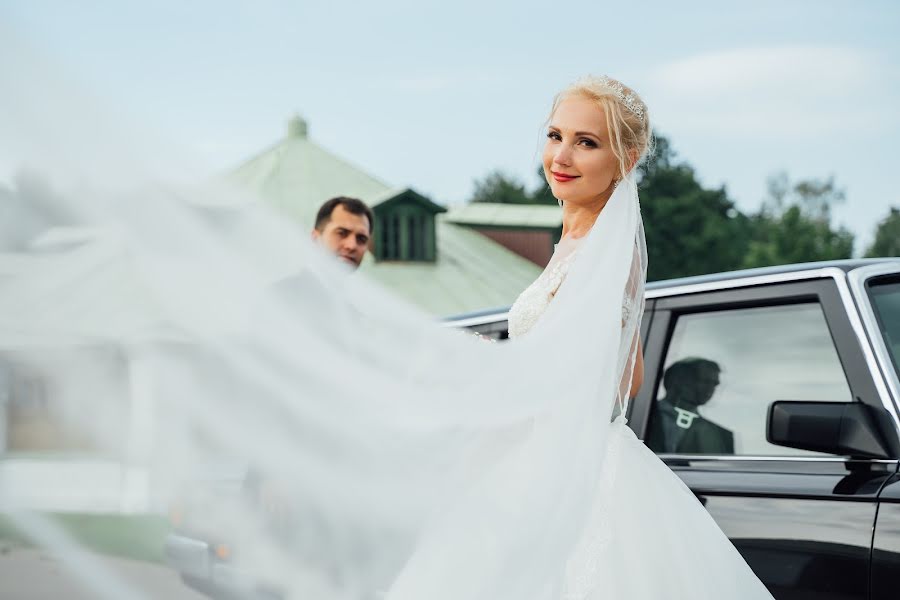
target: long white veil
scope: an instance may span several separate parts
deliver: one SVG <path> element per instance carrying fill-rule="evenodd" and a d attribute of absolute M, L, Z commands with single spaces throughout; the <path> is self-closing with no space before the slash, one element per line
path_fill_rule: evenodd
<path fill-rule="evenodd" d="M 441 326 L 360 275 L 351 275 L 308 242 L 307 234 L 257 202 L 232 190 L 167 185 L 121 153 L 137 141 L 119 136 L 99 111 L 83 112 L 79 123 L 27 102 L 41 82 L 6 69 L 1 76 L 15 84 L 0 109 L 17 134 L 0 141 L 9 156 L 26 140 L 32 156 L 47 156 L 43 176 L 54 183 L 37 192 L 22 180 L 3 189 L 9 223 L 41 223 L 37 209 L 73 216 L 69 228 L 34 227 L 25 240 L 18 226 L 0 228 L 4 249 L 0 274 L 0 361 L 11 371 L 31 373 L 54 391 L 60 417 L 105 456 L 124 465 L 142 499 L 129 510 L 165 511 L 178 502 L 195 532 L 211 532 L 232 543 L 236 568 L 294 598 L 548 598 L 558 596 L 590 519 L 613 417 L 628 397 L 643 301 L 646 259 L 635 178 L 624 178 L 597 220 L 552 305 L 529 334 L 510 343 L 490 344 Z M 13 489 L 3 484 L 0 501 L 23 533 L 72 564 L 84 557 L 72 543 L 64 543 Z M 208 476 L 212 464 L 230 464 L 253 481 L 249 495 L 184 497 L 194 482 Z M 77 572 L 98 597 L 118 597 L 115 575 L 97 566 Z M 110 183 L 90 168 L 98 162 L 141 175 Z M 79 143 L 93 130 L 104 134 L 87 150 Z"/>

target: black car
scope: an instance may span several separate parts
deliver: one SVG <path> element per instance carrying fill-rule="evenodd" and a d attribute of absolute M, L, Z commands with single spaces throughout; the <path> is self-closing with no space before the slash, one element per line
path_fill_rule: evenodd
<path fill-rule="evenodd" d="M 629 425 L 689 486 L 777 599 L 884 600 L 900 598 L 900 327 L 900 258 L 802 264 L 649 283 L 642 329 L 645 363 L 645 382 L 629 408 Z M 506 337 L 505 311 L 458 317 L 450 323 L 499 339 Z"/>
<path fill-rule="evenodd" d="M 636 433 L 686 482 L 777 599 L 884 600 L 900 598 L 900 258 L 802 264 L 649 283 L 641 333 L 644 346 L 645 374 L 643 385 L 629 406 L 628 421 Z M 169 550 L 174 564 L 195 583 L 228 583 L 233 576 L 209 543 L 173 535 Z M 446 321 L 448 326 L 468 329 L 498 341 L 507 338 L 506 309 L 461 316 Z"/>

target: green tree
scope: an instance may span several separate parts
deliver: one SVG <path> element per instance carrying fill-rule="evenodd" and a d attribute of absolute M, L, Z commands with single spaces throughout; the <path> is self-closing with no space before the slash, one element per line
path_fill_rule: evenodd
<path fill-rule="evenodd" d="M 513 177 L 507 175 L 500 171 L 493 171 L 482 179 L 475 181 L 475 189 L 470 202 L 514 204 L 543 204 L 552 205 L 557 203 L 550 190 L 543 175 L 543 169 L 539 166 L 537 173 L 539 181 L 530 192 L 523 184 Z"/>
<path fill-rule="evenodd" d="M 831 208 L 844 200 L 844 192 L 836 186 L 833 178 L 803 180 L 792 184 L 787 174 L 782 172 L 770 177 L 768 184 L 768 197 L 758 212 L 750 217 L 751 237 L 743 267 L 755 267 L 803 262 L 849 258 L 853 253 L 854 235 L 844 228 L 833 228 L 831 221 Z"/>
<path fill-rule="evenodd" d="M 475 181 L 475 189 L 470 202 L 483 203 L 524 204 L 531 203 L 529 195 L 523 185 L 513 177 L 508 176 L 500 171 L 493 171 L 484 178 Z"/>
<path fill-rule="evenodd" d="M 639 188 L 648 249 L 648 279 L 656 280 L 735 269 L 741 264 L 749 236 L 746 218 L 738 211 L 724 188 L 712 189 L 704 188 L 697 179 L 693 168 L 686 163 L 678 161 L 668 139 L 659 135 L 652 153 L 638 171 Z"/>
<path fill-rule="evenodd" d="M 892 207 L 889 214 L 878 225 L 875 234 L 875 238 L 872 244 L 865 253 L 865 257 L 893 257 L 900 256 L 900 209 Z"/>

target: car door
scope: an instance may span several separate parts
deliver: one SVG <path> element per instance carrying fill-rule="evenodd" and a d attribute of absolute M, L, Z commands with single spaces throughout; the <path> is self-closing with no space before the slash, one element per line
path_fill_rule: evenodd
<path fill-rule="evenodd" d="M 879 506 L 873 540 L 871 580 L 871 600 L 894 600 L 900 596 L 900 546 L 900 474 L 894 474 L 884 487 L 879 499 Z"/>
<path fill-rule="evenodd" d="M 896 272 L 896 266 L 880 265 L 865 270 L 868 274 L 858 273 L 865 286 L 865 290 L 872 312 L 870 313 L 872 330 L 881 333 L 873 335 L 877 355 L 879 351 L 879 342 L 888 385 L 896 390 L 897 378 L 892 379 L 896 385 L 890 386 L 892 369 L 895 375 L 900 375 L 900 276 Z M 900 597 L 900 473 L 894 475 L 884 487 L 879 497 L 879 505 L 873 540 L 871 579 L 871 600 L 891 600 Z"/>
<path fill-rule="evenodd" d="M 891 460 L 858 460 L 772 445 L 766 441 L 766 421 L 769 405 L 778 400 L 851 402 L 864 401 L 883 411 L 833 278 L 703 291 L 682 294 L 662 292 L 657 298 L 645 351 L 645 383 L 631 412 L 631 422 L 639 436 L 686 482 L 777 599 L 863 600 L 869 597 L 869 559 L 878 493 L 897 465 Z"/>

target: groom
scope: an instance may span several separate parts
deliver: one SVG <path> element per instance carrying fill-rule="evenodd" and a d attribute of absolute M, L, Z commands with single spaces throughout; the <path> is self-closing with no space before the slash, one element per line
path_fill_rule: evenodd
<path fill-rule="evenodd" d="M 357 198 L 339 196 L 328 200 L 319 209 L 311 235 L 312 239 L 331 252 L 340 260 L 354 269 L 359 267 L 369 246 L 374 218 L 371 208 Z"/>

